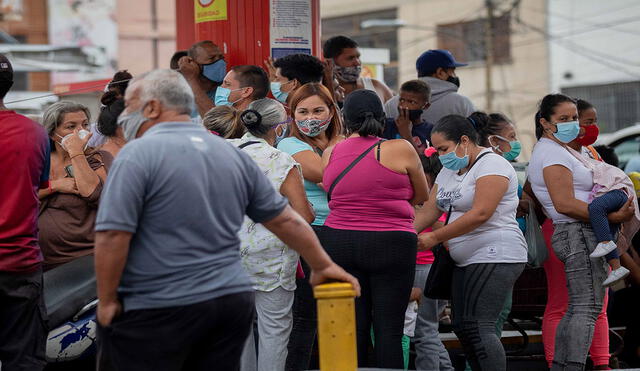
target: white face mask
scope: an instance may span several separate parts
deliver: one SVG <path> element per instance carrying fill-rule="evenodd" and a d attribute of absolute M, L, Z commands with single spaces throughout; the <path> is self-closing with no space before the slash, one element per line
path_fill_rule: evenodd
<path fill-rule="evenodd" d="M 68 134 L 63 137 L 56 133 L 56 134 L 61 140 L 62 141 L 58 142 L 62 148 L 66 151 L 68 151 L 64 143 L 72 136 L 73 136 L 73 133 Z M 80 129 L 78 133 L 79 138 L 82 139 L 86 138 L 86 136 L 90 134 L 90 132 L 84 129 Z M 88 144 L 86 144 L 84 148 L 85 149 L 87 148 Z"/>

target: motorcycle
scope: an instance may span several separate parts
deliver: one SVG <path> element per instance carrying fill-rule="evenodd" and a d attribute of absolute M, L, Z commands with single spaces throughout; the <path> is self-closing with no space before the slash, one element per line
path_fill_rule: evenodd
<path fill-rule="evenodd" d="M 49 332 L 47 337 L 46 352 L 46 359 L 49 364 L 67 362 L 95 357 L 96 351 L 96 332 L 97 328 L 96 311 L 97 303 L 96 284 L 93 255 L 89 255 L 55 268 L 44 273 L 43 279 L 44 283 L 43 291 L 45 304 L 48 315 Z"/>

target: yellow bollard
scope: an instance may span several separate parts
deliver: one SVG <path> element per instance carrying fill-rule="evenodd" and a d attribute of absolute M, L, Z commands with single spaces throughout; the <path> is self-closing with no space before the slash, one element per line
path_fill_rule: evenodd
<path fill-rule="evenodd" d="M 317 300 L 319 353 L 320 367 L 321 371 L 357 371 L 357 357 L 355 327 L 355 305 L 354 301 L 355 291 L 350 283 L 330 283 L 316 286 L 314 290 L 314 295 Z"/>

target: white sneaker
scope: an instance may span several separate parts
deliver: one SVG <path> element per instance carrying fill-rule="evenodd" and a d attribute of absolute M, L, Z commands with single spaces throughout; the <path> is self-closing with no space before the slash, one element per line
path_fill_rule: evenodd
<path fill-rule="evenodd" d="M 621 266 L 620 268 L 611 271 L 608 276 L 603 283 L 603 287 L 608 287 L 614 284 L 618 281 L 626 277 L 630 272 L 629 270 L 624 267 Z"/>
<path fill-rule="evenodd" d="M 590 255 L 591 258 L 598 258 L 606 255 L 617 248 L 617 245 L 612 241 L 607 242 L 609 243 L 598 243 L 598 244 L 595 249 Z"/>

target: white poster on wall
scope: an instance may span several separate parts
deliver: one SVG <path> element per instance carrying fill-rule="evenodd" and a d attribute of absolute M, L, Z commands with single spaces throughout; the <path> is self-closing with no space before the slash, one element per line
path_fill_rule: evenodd
<path fill-rule="evenodd" d="M 92 68 L 90 72 L 58 72 L 52 73 L 52 84 L 75 82 L 111 78 L 117 67 L 118 30 L 115 18 L 115 6 L 116 0 L 48 0 L 48 9 L 49 39 L 51 45 L 81 47 Z"/>
<path fill-rule="evenodd" d="M 276 59 L 291 54 L 302 53 L 307 54 L 311 54 L 312 48 L 312 15 L 311 0 L 270 0 L 270 48 L 272 58 Z"/>

